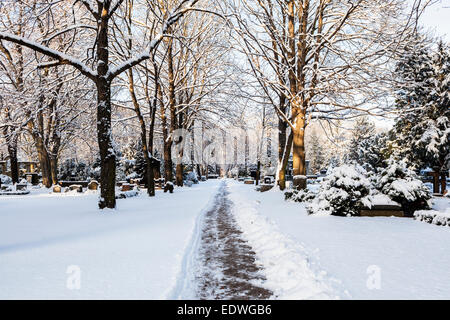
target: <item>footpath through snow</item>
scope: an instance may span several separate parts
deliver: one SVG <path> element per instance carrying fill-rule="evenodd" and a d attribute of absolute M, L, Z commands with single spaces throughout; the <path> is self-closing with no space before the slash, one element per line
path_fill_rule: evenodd
<path fill-rule="evenodd" d="M 339 295 L 331 285 L 324 271 L 319 270 L 311 264 L 309 254 L 301 244 L 294 241 L 283 233 L 273 222 L 260 214 L 261 201 L 255 199 L 254 195 L 259 194 L 252 189 L 249 190 L 255 194 L 248 194 L 248 185 L 240 184 L 233 180 L 228 180 L 230 192 L 229 198 L 233 203 L 233 213 L 243 233 L 244 238 L 248 240 L 250 245 L 256 254 L 257 260 L 263 267 L 263 273 L 266 279 L 264 286 L 273 291 L 275 299 L 338 299 Z M 279 214 L 282 214 L 282 207 L 279 207 Z"/>
<path fill-rule="evenodd" d="M 260 265 L 256 263 L 255 253 L 242 236 L 242 232 L 237 225 L 231 210 L 232 204 L 228 197 L 228 189 L 226 184 L 223 180 L 209 208 L 199 216 L 198 226 L 192 240 L 190 248 L 186 253 L 186 257 L 184 261 L 183 271 L 180 275 L 178 284 L 173 293 L 173 298 L 192 299 L 268 299 L 274 294 L 263 286 L 265 279 Z"/>
<path fill-rule="evenodd" d="M 186 253 L 182 270 L 171 298 L 192 299 L 334 299 L 339 298 L 323 272 L 315 272 L 311 267 L 308 256 L 304 248 L 281 233 L 275 225 L 259 214 L 257 209 L 258 203 L 252 199 L 252 193 L 257 194 L 254 190 L 230 180 L 224 180 L 215 199 L 207 210 L 200 215 L 190 246 Z M 251 193 L 241 193 L 247 190 Z"/>

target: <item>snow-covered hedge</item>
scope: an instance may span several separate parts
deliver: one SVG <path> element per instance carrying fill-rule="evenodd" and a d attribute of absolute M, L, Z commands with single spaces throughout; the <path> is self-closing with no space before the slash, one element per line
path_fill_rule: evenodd
<path fill-rule="evenodd" d="M 194 171 L 190 171 L 192 172 L 188 172 L 185 179 L 186 181 L 190 181 L 195 184 L 199 183 L 199 180 L 196 172 Z"/>
<path fill-rule="evenodd" d="M 0 180 L 1 184 L 10 184 L 12 183 L 12 179 L 8 176 L 6 175 L 0 174 Z"/>
<path fill-rule="evenodd" d="M 140 193 L 141 192 L 137 189 L 133 190 L 123 191 L 119 192 L 116 196 L 116 199 L 122 199 L 134 197 L 138 196 Z"/>
<path fill-rule="evenodd" d="M 360 165 L 345 165 L 334 168 L 331 174 L 325 177 L 318 191 L 317 196 L 313 199 L 311 203 L 307 204 L 307 210 L 309 214 L 333 215 L 344 216 L 354 216 L 359 215 L 359 211 L 363 206 L 363 198 L 369 195 L 372 185 L 368 178 L 365 170 Z"/>
<path fill-rule="evenodd" d="M 406 216 L 412 216 L 416 210 L 431 209 L 431 195 L 429 190 L 413 171 L 407 168 L 403 162 L 391 160 L 387 163 L 387 167 L 382 169 L 377 173 L 367 173 L 363 167 L 356 164 L 346 165 L 334 168 L 332 172 L 324 178 L 316 195 L 310 191 L 298 191 L 292 190 L 285 193 L 285 199 L 297 202 L 307 202 L 306 206 L 309 214 L 335 215 L 342 216 L 353 216 L 358 215 L 362 207 L 371 207 L 377 204 L 391 204 L 390 200 L 400 205 Z M 384 203 L 378 203 L 377 199 L 381 199 L 381 195 L 385 197 Z"/>
<path fill-rule="evenodd" d="M 388 162 L 388 166 L 381 171 L 378 176 L 376 187 L 380 192 L 386 195 L 391 199 L 401 204 L 402 208 L 406 215 L 412 216 L 415 210 L 430 209 L 431 205 L 430 200 L 432 196 L 429 190 L 426 186 L 417 176 L 414 171 L 408 169 L 403 162 L 392 160 Z"/>
<path fill-rule="evenodd" d="M 289 201 L 298 202 L 308 202 L 312 201 L 315 197 L 315 193 L 311 192 L 311 191 L 307 189 L 305 190 L 292 190 L 284 192 L 285 200 Z"/>
<path fill-rule="evenodd" d="M 414 217 L 416 220 L 421 221 L 428 223 L 437 225 L 448 226 L 450 227 L 450 214 L 445 212 L 442 212 L 434 210 L 419 210 L 414 213 Z"/>

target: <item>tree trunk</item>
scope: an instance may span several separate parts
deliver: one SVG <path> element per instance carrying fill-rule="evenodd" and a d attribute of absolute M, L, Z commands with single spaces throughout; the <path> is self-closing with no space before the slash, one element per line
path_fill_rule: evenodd
<path fill-rule="evenodd" d="M 17 144 L 12 143 L 8 143 L 8 152 L 10 160 L 10 165 L 11 175 L 12 181 L 14 184 L 19 182 L 19 171 L 17 155 Z"/>
<path fill-rule="evenodd" d="M 296 114 L 293 135 L 293 176 L 306 176 L 305 155 L 304 137 L 305 127 L 305 117 L 303 113 Z M 306 179 L 301 179 L 295 183 L 294 187 L 301 189 L 306 189 Z"/>
<path fill-rule="evenodd" d="M 111 83 L 108 78 L 109 68 L 108 64 L 109 60 L 108 29 L 109 18 L 108 14 L 111 4 L 108 0 L 103 3 L 103 8 L 99 22 L 97 38 L 97 58 L 98 62 L 97 69 L 96 85 L 97 89 L 97 132 L 100 155 L 101 167 L 100 179 L 101 187 L 101 193 L 99 201 L 99 208 L 115 208 L 116 202 L 115 196 L 116 170 L 116 157 L 112 137 L 111 114 Z"/>
<path fill-rule="evenodd" d="M 440 172 L 441 180 L 441 194 L 444 195 L 446 191 L 446 177 L 447 179 L 445 172 Z"/>
<path fill-rule="evenodd" d="M 151 158 L 150 161 L 147 162 L 147 168 L 146 172 L 147 174 L 147 190 L 148 196 L 152 197 L 155 196 L 155 185 L 154 178 L 155 180 L 154 173 L 153 162 Z"/>
<path fill-rule="evenodd" d="M 278 181 L 279 186 L 280 190 L 285 190 L 286 186 L 286 179 L 285 175 L 286 169 L 288 162 L 291 149 L 292 145 L 293 137 L 292 131 L 289 135 L 285 145 L 283 149 L 283 155 L 281 160 L 279 164 Z"/>
<path fill-rule="evenodd" d="M 284 160 L 285 150 L 287 145 L 286 136 L 287 125 L 285 121 L 284 120 L 280 118 L 278 122 L 278 161 L 279 164 L 281 169 L 279 170 L 278 177 L 278 183 L 281 191 L 285 189 L 286 182 L 285 179 L 285 171 L 286 167 L 282 166 L 283 158 Z M 290 145 L 289 147 L 289 152 L 290 150 Z M 286 156 L 289 157 L 289 154 Z"/>
<path fill-rule="evenodd" d="M 101 196 L 99 202 L 99 208 L 115 208 L 116 203 L 115 196 L 116 163 L 116 158 L 113 146 L 111 132 L 111 115 L 110 92 L 110 84 L 105 80 L 100 78 L 97 83 L 98 104 L 97 109 L 97 122 L 98 142 L 100 154 L 101 168 L 100 180 L 101 186 Z"/>
<path fill-rule="evenodd" d="M 176 103 L 175 90 L 175 75 L 174 71 L 173 50 L 173 38 L 169 38 L 168 41 L 167 59 L 168 61 L 168 86 L 169 94 L 168 92 L 170 115 L 170 134 L 172 134 L 177 128 Z M 171 170 L 170 175 L 172 178 L 172 165 L 173 167 L 171 149 L 173 142 L 173 136 L 167 142 L 167 158 L 170 159 L 170 168 Z M 176 169 L 176 182 L 178 186 L 179 184 L 178 176 L 180 169 L 177 164 Z M 171 31 L 169 28 L 169 34 Z"/>
<path fill-rule="evenodd" d="M 279 116 L 278 121 L 278 157 L 280 162 L 282 161 L 286 144 L 286 138 L 287 124 L 285 120 Z M 282 113 L 286 112 L 285 100 L 284 96 L 280 96 L 279 98 L 280 100 L 279 104 L 280 104 L 279 108 Z"/>
<path fill-rule="evenodd" d="M 174 180 L 173 179 L 172 168 L 173 166 L 171 158 L 171 145 L 167 140 L 167 129 L 163 130 L 164 146 L 164 168 L 165 180 L 166 182 Z M 164 137 L 165 135 L 166 137 L 165 139 Z"/>
<path fill-rule="evenodd" d="M 179 186 L 183 186 L 183 165 L 180 163 L 176 165 L 176 185 Z"/>
<path fill-rule="evenodd" d="M 58 184 L 57 171 L 58 160 L 56 155 L 54 154 L 53 153 L 50 157 L 50 167 L 52 184 L 54 185 Z"/>
<path fill-rule="evenodd" d="M 36 145 L 41 171 L 42 177 L 42 181 L 43 185 L 47 188 L 49 188 L 52 186 L 51 167 L 50 161 L 47 150 L 46 150 L 44 145 L 42 139 L 36 139 Z"/>
<path fill-rule="evenodd" d="M 259 184 L 260 176 L 261 163 L 258 159 L 257 166 L 257 168 L 255 180 L 256 180 L 256 185 L 258 185 Z"/>

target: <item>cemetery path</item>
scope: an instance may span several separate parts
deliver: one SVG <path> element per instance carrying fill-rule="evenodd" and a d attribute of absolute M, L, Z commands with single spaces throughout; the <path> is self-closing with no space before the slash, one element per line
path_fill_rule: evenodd
<path fill-rule="evenodd" d="M 261 266 L 256 263 L 255 254 L 248 242 L 244 239 L 231 210 L 233 204 L 228 198 L 227 184 L 222 182 L 210 209 L 205 212 L 198 251 L 198 270 L 195 276 L 196 290 L 196 295 L 201 299 L 268 299 L 273 293 L 259 285 L 266 279 L 261 272 Z"/>

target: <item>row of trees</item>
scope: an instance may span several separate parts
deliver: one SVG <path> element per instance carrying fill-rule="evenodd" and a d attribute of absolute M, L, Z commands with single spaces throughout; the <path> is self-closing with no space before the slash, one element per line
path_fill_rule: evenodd
<path fill-rule="evenodd" d="M 117 153 L 120 148 L 116 142 L 129 133 L 139 137 L 146 166 L 149 196 L 154 195 L 153 176 L 160 163 L 164 162 L 164 175 L 168 181 L 173 179 L 172 156 L 183 157 L 183 148 L 172 149 L 187 142 L 180 137 L 174 137 L 171 133 L 180 128 L 192 130 L 196 120 L 202 120 L 205 129 L 227 121 L 239 127 L 258 122 L 263 136 L 276 118 L 279 139 L 277 179 L 281 189 L 285 187 L 284 171 L 292 151 L 294 175 L 305 175 L 305 130 L 314 119 L 332 131 L 344 121 L 362 115 L 384 115 L 390 110 L 384 100 L 391 94 L 396 78 L 393 69 L 404 48 L 415 42 L 417 18 L 426 3 L 416 0 L 411 11 L 403 0 L 353 0 L 343 1 L 321 0 L 231 0 L 227 1 L 201 0 L 79 0 L 73 1 L 39 0 L 20 0 L 0 7 L 0 65 L 2 121 L 0 125 L 14 172 L 17 161 L 18 141 L 31 138 L 41 165 L 45 186 L 55 183 L 58 156 L 79 138 L 90 145 L 94 125 L 96 134 L 101 170 L 101 186 L 100 208 L 115 208 L 115 190 Z M 178 164 L 175 171 L 177 185 L 183 184 L 183 164 Z M 155 146 L 162 143 L 162 159 L 155 158 Z"/>
<path fill-rule="evenodd" d="M 228 80 L 227 55 L 230 46 L 216 15 L 207 14 L 203 8 L 212 9 L 213 3 L 195 0 L 166 1 L 110 0 L 50 1 L 24 0 L 0 7 L 2 19 L 0 38 L 2 93 L 2 133 L 7 145 L 14 181 L 17 181 L 17 154 L 19 137 L 25 134 L 33 138 L 42 171 L 44 185 L 49 187 L 57 181 L 57 159 L 65 145 L 78 135 L 88 136 L 91 132 L 86 126 L 95 123 L 101 166 L 101 189 L 100 208 L 115 208 L 116 159 L 119 148 L 114 142 L 113 134 L 131 124 L 140 137 L 142 149 L 147 168 L 148 181 L 153 182 L 153 173 L 160 163 L 153 155 L 155 130 L 162 136 L 166 179 L 172 180 L 171 146 L 182 141 L 173 141 L 171 133 L 178 128 L 191 129 L 195 119 L 208 118 L 208 114 L 220 115 L 224 107 L 219 105 L 220 89 Z M 182 185 L 183 167 L 179 164 L 176 171 L 177 184 Z M 122 128 L 113 128 L 113 112 L 119 116 L 115 123 Z M 151 182 L 148 189 L 149 195 L 154 195 L 154 187 Z M 93 107 L 96 112 L 95 122 L 91 114 Z"/>

